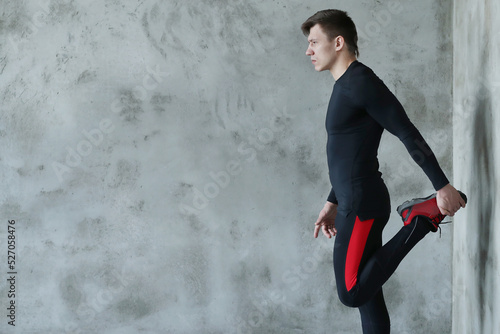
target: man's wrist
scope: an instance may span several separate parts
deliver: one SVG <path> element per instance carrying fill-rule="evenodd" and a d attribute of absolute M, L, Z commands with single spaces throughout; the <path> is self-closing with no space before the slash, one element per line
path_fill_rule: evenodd
<path fill-rule="evenodd" d="M 446 190 L 446 187 L 447 189 L 450 185 L 450 183 L 447 184 L 438 190 L 437 189 L 437 193 L 440 193 Z"/>

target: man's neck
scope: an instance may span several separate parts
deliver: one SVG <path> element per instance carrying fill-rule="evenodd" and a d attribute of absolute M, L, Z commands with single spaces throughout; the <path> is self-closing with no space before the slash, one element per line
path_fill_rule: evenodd
<path fill-rule="evenodd" d="M 335 81 L 337 81 L 345 72 L 351 64 L 353 62 L 357 59 L 354 55 L 348 54 L 350 55 L 340 56 L 336 63 L 334 64 L 330 71 Z"/>

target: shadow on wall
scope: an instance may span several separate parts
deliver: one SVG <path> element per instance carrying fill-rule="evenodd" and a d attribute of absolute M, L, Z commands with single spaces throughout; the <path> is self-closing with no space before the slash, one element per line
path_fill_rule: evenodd
<path fill-rule="evenodd" d="M 476 251 L 477 268 L 476 275 L 476 285 L 479 306 L 480 308 L 479 313 L 483 317 L 481 323 L 484 327 L 485 321 L 484 317 L 486 309 L 492 302 L 490 289 L 493 288 L 493 283 L 496 277 L 490 277 L 494 273 L 489 266 L 491 265 L 492 249 L 494 240 L 492 240 L 492 224 L 493 208 L 495 204 L 496 190 L 494 186 L 495 182 L 493 148 L 493 127 L 491 95 L 491 91 L 484 85 L 482 85 L 476 96 L 477 102 L 474 112 L 473 131 L 472 174 L 474 173 L 472 180 L 476 185 L 470 188 L 478 191 L 470 195 L 476 209 L 471 214 L 473 220 L 472 222 L 477 230 L 477 245 L 473 245 L 472 252 Z M 481 78 L 485 78 L 486 68 L 487 61 L 483 55 L 481 63 Z"/>

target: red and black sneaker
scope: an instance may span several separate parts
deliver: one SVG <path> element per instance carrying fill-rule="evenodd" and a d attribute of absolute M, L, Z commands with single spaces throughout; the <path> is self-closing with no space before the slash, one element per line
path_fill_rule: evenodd
<path fill-rule="evenodd" d="M 397 213 L 401 216 L 405 226 L 411 223 L 412 219 L 417 216 L 423 216 L 429 219 L 432 226 L 432 231 L 435 232 L 438 230 L 439 225 L 447 215 L 441 214 L 436 201 L 436 193 L 424 198 L 418 198 L 407 201 L 397 207 Z M 467 198 L 465 194 L 459 191 L 458 191 L 463 199 L 467 204 Z"/>

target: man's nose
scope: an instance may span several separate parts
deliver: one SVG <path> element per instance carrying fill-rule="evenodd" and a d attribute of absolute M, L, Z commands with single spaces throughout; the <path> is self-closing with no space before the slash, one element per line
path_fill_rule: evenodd
<path fill-rule="evenodd" d="M 313 52 L 309 46 L 306 51 L 306 55 L 309 56 L 313 54 Z"/>

